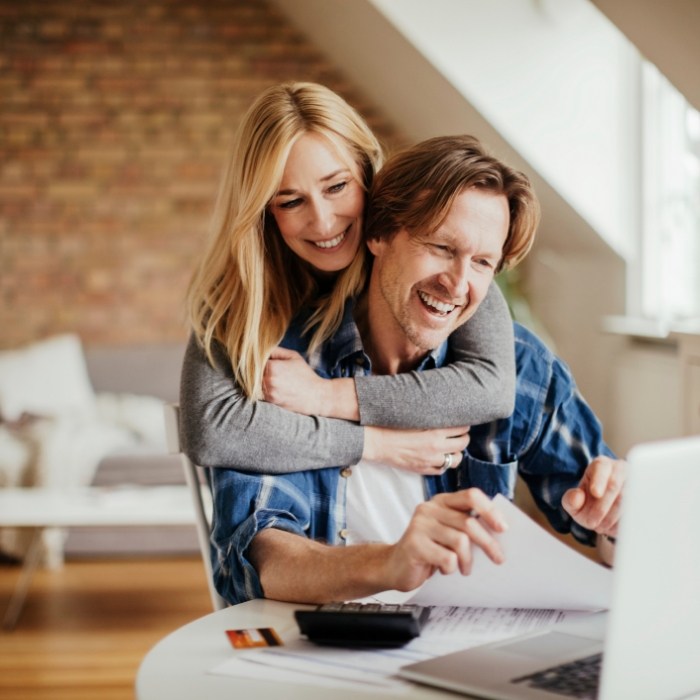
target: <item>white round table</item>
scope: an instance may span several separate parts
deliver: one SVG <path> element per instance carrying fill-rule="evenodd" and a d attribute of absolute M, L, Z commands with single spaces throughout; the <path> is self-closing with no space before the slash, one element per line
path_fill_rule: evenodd
<path fill-rule="evenodd" d="M 283 635 L 298 634 L 292 611 L 302 606 L 266 600 L 255 600 L 209 614 L 178 629 L 156 644 L 142 661 L 136 678 L 136 697 L 140 700 L 208 700 L 238 698 L 254 700 L 326 700 L 330 697 L 339 700 L 390 696 L 371 690 L 364 692 L 352 690 L 346 687 L 330 688 L 321 686 L 257 680 L 208 673 L 212 668 L 231 658 L 236 651 L 230 646 L 225 630 L 273 627 Z M 409 700 L 444 700 L 457 697 L 452 693 L 413 684 L 407 693 L 402 693 L 399 697 Z"/>

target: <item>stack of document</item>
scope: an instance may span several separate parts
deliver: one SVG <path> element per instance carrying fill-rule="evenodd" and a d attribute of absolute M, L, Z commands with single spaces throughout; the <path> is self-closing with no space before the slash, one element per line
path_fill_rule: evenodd
<path fill-rule="evenodd" d="M 472 571 L 469 576 L 436 574 L 413 592 L 385 591 L 372 599 L 387 603 L 413 603 L 432 607 L 430 618 L 419 637 L 400 649 L 374 650 L 341 649 L 316 646 L 301 638 L 294 629 L 283 635 L 283 646 L 237 652 L 230 660 L 212 669 L 210 673 L 318 685 L 359 687 L 379 692 L 396 693 L 405 689 L 405 682 L 393 676 L 402 665 L 559 623 L 577 616 L 608 608 L 612 581 L 611 571 L 582 555 L 553 537 L 501 495 L 493 500 L 508 522 L 508 530 L 498 536 L 505 555 L 505 563 L 494 565 L 481 550 L 475 548 Z"/>

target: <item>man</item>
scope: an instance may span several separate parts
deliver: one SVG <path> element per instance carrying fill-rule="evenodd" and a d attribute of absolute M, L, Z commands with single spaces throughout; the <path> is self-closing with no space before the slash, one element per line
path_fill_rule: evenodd
<path fill-rule="evenodd" d="M 473 546 L 481 548 L 496 565 L 504 559 L 496 536 L 508 526 L 490 499 L 498 492 L 512 498 L 517 472 L 527 482 L 539 507 L 559 531 L 572 531 L 580 540 L 592 542 L 596 533 L 615 535 L 624 470 L 604 444 L 599 423 L 578 394 L 568 371 L 530 332 L 516 326 L 517 393 L 515 411 L 509 419 L 473 428 L 469 450 L 459 467 L 428 477 L 365 464 L 266 477 L 218 468 L 212 471 L 216 518 L 212 538 L 216 548 L 215 579 L 220 593 L 232 603 L 260 596 L 299 602 L 354 599 L 388 589 L 412 590 L 437 571 L 470 573 Z M 491 157 L 471 137 L 446 137 L 427 141 L 388 161 L 374 184 L 366 221 L 367 245 L 375 258 L 366 294 L 347 310 L 337 335 L 312 359 L 316 368 L 330 376 L 347 376 L 371 366 L 376 374 L 442 366 L 448 359 L 447 336 L 473 314 L 497 271 L 528 252 L 537 223 L 536 202 L 526 178 Z"/>

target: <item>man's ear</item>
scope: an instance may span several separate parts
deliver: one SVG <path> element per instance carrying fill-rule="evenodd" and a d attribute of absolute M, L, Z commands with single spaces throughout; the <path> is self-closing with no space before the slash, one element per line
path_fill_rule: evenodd
<path fill-rule="evenodd" d="M 371 253 L 376 257 L 380 255 L 386 244 L 385 239 L 375 238 L 369 238 L 366 240 L 366 244 Z"/>

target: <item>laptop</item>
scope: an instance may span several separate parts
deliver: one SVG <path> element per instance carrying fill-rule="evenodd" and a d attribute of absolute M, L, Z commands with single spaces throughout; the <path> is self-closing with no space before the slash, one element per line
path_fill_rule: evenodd
<path fill-rule="evenodd" d="M 403 678 L 483 698 L 502 700 L 570 700 L 577 697 L 599 700 L 665 700 L 700 695 L 700 436 L 638 445 L 630 451 L 613 570 L 613 586 L 610 610 L 558 625 L 548 630 L 522 635 L 405 666 L 398 673 Z"/>

